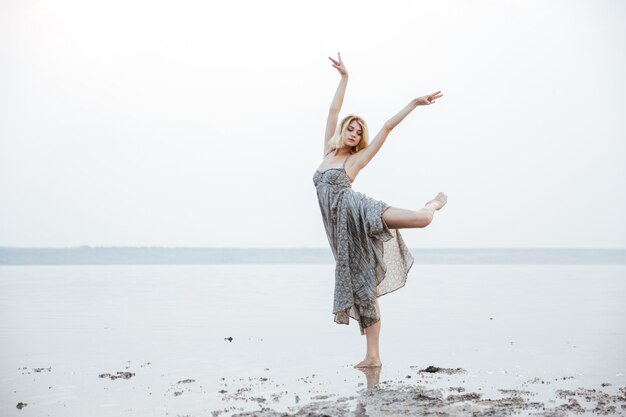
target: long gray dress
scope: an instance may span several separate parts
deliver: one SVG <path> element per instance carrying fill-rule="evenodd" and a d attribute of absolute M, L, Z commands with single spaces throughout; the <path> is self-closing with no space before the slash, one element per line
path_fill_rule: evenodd
<path fill-rule="evenodd" d="M 352 189 L 352 182 L 344 169 L 348 157 L 341 168 L 331 168 L 324 171 L 316 171 L 313 178 L 327 235 L 336 263 L 333 315 L 335 323 L 348 324 L 350 316 L 359 322 L 361 335 L 365 335 L 365 329 L 381 319 L 375 308 L 375 298 L 396 290 L 406 285 L 407 275 L 413 263 L 413 258 L 402 238 L 398 230 L 389 229 L 382 218 L 382 213 L 390 206 L 385 203 L 371 198 Z"/>

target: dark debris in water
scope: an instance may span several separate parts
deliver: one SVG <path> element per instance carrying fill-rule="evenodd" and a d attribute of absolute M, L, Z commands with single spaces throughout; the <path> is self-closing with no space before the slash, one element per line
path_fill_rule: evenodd
<path fill-rule="evenodd" d="M 107 373 L 99 374 L 99 378 L 107 378 L 112 380 L 119 379 L 129 379 L 134 376 L 136 376 L 134 372 L 123 371 L 119 371 L 115 373 L 117 374 L 113 374 Z"/>
<path fill-rule="evenodd" d="M 51 367 L 46 367 L 48 368 L 42 367 L 38 367 L 40 368 L 34 368 L 33 367 L 32 372 L 38 373 L 47 372 L 51 372 Z M 22 371 L 22 374 L 31 374 L 27 367 L 22 367 L 17 369 L 20 371 Z"/>
<path fill-rule="evenodd" d="M 177 382 L 178 384 L 185 383 L 192 383 L 196 381 L 193 379 L 185 379 Z"/>

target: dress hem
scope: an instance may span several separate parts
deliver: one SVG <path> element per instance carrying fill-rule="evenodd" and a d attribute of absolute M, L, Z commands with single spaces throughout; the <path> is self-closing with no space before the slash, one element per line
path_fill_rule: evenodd
<path fill-rule="evenodd" d="M 415 260 L 411 255 L 411 261 L 406 270 L 406 278 L 403 284 L 392 290 L 385 292 L 381 294 L 375 295 L 376 298 L 379 298 L 383 296 L 394 292 L 406 286 L 408 278 L 408 275 L 411 269 L 415 262 Z M 361 332 L 361 335 L 367 335 L 363 330 L 379 322 L 380 318 L 365 328 L 360 328 L 360 321 L 348 313 L 352 308 L 355 305 L 353 304 L 346 308 L 341 309 L 337 312 L 332 313 L 336 318 L 336 315 L 342 312 L 347 311 L 347 315 L 359 324 L 359 328 Z M 344 323 L 335 321 L 335 323 L 349 325 L 349 322 Z M 383 283 L 386 277 L 377 285 L 377 286 Z M 381 219 L 382 221 L 382 214 Z M 397 230 L 398 229 L 392 229 Z M 383 254 L 384 257 L 384 251 Z"/>

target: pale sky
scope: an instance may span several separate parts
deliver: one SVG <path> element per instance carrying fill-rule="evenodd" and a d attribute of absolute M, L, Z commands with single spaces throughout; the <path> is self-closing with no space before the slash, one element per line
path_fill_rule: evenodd
<path fill-rule="evenodd" d="M 553 247 L 626 248 L 626 3 L 622 1 L 314 1 L 241 1 L 237 2 L 169 1 L 0 0 L 0 246 L 34 247 L 97 246 L 320 247 L 328 247 L 312 177 L 321 160 L 326 114 L 340 77 L 327 58 L 340 52 L 351 77 L 340 116 L 354 112 L 366 118 L 372 138 L 384 122 L 415 97 L 442 90 L 444 95 L 435 105 L 417 108 L 393 131 L 377 156 L 359 175 L 352 188 L 396 207 L 418 209 L 441 190 L 448 194 L 448 203 L 428 228 L 402 231 L 409 247 Z"/>

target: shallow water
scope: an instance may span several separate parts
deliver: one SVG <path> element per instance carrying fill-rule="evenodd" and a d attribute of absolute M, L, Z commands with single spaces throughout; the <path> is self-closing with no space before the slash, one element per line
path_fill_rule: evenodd
<path fill-rule="evenodd" d="M 22 415 L 27 411 L 54 416 L 103 415 L 211 415 L 212 410 L 255 410 L 265 407 L 281 410 L 307 402 L 319 395 L 353 396 L 365 387 L 365 375 L 351 367 L 364 356 L 365 340 L 354 321 L 349 327 L 332 322 L 333 265 L 163 265 L 151 266 L 0 266 L 0 415 Z M 467 374 L 420 377 L 419 382 L 437 387 L 462 386 L 497 398 L 497 389 L 522 389 L 533 377 L 554 383 L 534 388 L 541 400 L 550 401 L 556 388 L 599 387 L 601 383 L 612 383 L 603 390 L 613 393 L 626 382 L 626 265 L 414 265 L 405 287 L 380 299 L 382 314 L 381 351 L 383 366 L 379 380 L 418 384 L 418 370 L 431 366 L 466 369 Z M 104 379 L 99 374 L 133 371 L 131 379 Z M 238 388 L 251 389 L 240 393 L 240 401 L 232 398 Z M 15 408 L 20 401 L 28 404 L 24 410 Z"/>

